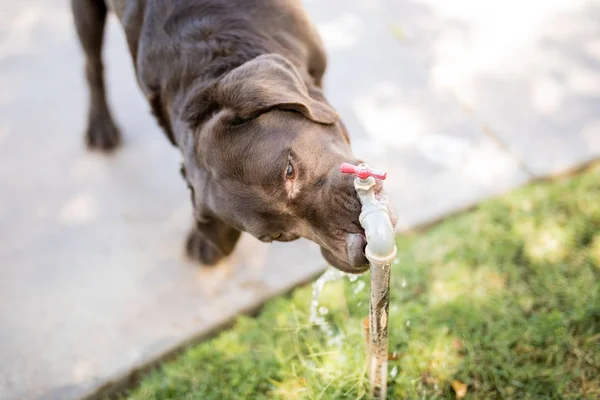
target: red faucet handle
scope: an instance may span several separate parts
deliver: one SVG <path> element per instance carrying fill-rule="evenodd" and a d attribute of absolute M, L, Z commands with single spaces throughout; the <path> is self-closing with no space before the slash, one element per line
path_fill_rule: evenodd
<path fill-rule="evenodd" d="M 340 172 L 348 174 L 353 174 L 361 179 L 365 179 L 372 176 L 373 177 L 381 180 L 385 180 L 387 176 L 387 172 L 376 170 L 370 169 L 366 164 L 362 164 L 358 166 L 353 165 L 348 163 L 344 163 L 341 165 Z"/>

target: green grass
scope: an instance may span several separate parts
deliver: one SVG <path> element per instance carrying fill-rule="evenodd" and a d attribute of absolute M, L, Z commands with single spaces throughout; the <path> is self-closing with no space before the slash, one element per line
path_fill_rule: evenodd
<path fill-rule="evenodd" d="M 388 398 L 455 398 L 451 384 L 454 379 L 468 384 L 467 399 L 513 398 L 518 399 L 600 399 L 600 168 L 592 168 L 575 178 L 529 186 L 496 200 L 486 202 L 473 211 L 441 223 L 425 232 L 398 239 L 398 258 L 393 268 L 390 314 L 390 351 L 397 352 L 397 360 L 390 361 L 389 367 L 395 374 L 389 378 Z M 365 275 L 355 282 L 345 279 L 327 284 L 321 298 L 333 334 L 329 336 L 308 321 L 311 286 L 299 288 L 290 295 L 271 300 L 257 318 L 241 317 L 232 329 L 188 350 L 176 360 L 164 364 L 148 376 L 128 396 L 133 399 L 343 399 L 367 398 L 368 390 L 365 365 L 365 341 L 362 321 L 368 314 L 369 277 Z"/>

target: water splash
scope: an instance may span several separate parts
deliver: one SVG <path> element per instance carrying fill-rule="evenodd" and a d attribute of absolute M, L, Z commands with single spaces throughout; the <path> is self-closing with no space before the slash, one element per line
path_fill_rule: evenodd
<path fill-rule="evenodd" d="M 318 326 L 327 335 L 327 345 L 341 347 L 345 338 L 344 332 L 340 331 L 336 332 L 323 316 L 329 313 L 328 307 L 323 306 L 319 306 L 319 297 L 326 283 L 338 280 L 347 277 L 352 283 L 358 279 L 357 275 L 347 274 L 332 267 L 329 267 L 322 276 L 315 281 L 312 288 L 312 298 L 310 304 L 309 322 Z"/>
<path fill-rule="evenodd" d="M 398 373 L 398 368 L 399 367 L 395 366 L 391 369 L 390 374 L 390 376 L 392 379 L 396 377 Z"/>
<path fill-rule="evenodd" d="M 318 312 L 319 306 L 319 298 L 322 291 L 326 283 L 340 279 L 346 275 L 345 273 L 336 269 L 330 266 L 313 284 L 312 289 L 312 299 L 310 304 L 310 308 L 309 321 L 311 323 L 320 325 L 325 323 L 325 320 L 320 316 Z"/>

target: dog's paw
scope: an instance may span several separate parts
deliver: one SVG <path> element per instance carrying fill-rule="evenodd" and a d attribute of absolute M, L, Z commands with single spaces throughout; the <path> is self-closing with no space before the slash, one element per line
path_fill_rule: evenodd
<path fill-rule="evenodd" d="M 224 256 L 222 252 L 202 235 L 199 231 L 194 229 L 188 235 L 186 243 L 186 253 L 189 258 L 202 264 L 208 266 L 216 265 Z"/>
<path fill-rule="evenodd" d="M 104 116 L 100 117 L 91 117 L 89 121 L 88 128 L 85 139 L 88 148 L 92 150 L 97 150 L 105 152 L 109 152 L 117 148 L 121 141 L 120 133 L 110 116 Z"/>

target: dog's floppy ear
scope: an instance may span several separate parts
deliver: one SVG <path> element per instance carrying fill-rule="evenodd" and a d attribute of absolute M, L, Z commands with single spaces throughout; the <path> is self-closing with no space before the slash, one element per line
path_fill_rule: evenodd
<path fill-rule="evenodd" d="M 232 109 L 240 119 L 249 119 L 255 117 L 273 108 L 299 112 L 307 118 L 315 122 L 323 124 L 334 124 L 339 118 L 338 114 L 324 101 L 320 101 L 310 96 L 308 89 L 297 70 L 286 58 L 276 54 L 266 54 L 247 62 L 228 73 L 219 83 L 217 91 L 217 101 L 221 106 Z"/>

